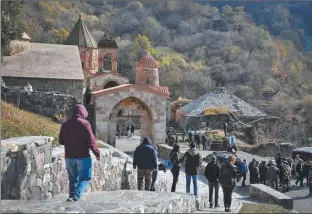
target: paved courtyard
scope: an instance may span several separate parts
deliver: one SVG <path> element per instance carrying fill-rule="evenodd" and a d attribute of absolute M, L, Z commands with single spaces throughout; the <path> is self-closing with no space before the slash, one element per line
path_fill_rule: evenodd
<path fill-rule="evenodd" d="M 121 138 L 116 140 L 116 148 L 132 156 L 135 149 L 140 143 L 140 137 L 136 132 L 136 135 L 131 138 L 123 137 Z M 199 196 L 209 195 L 208 194 L 208 187 L 206 178 L 203 176 L 199 176 L 198 188 L 198 192 Z M 179 181 L 176 187 L 176 192 L 185 193 L 186 191 L 186 180 L 184 171 L 183 167 L 179 175 Z M 218 208 L 213 208 L 211 209 L 207 208 L 199 212 L 207 213 L 207 212 L 211 213 L 216 212 L 224 212 L 223 199 L 223 194 L 221 186 L 219 189 L 219 203 L 220 207 Z M 169 169 L 165 172 L 161 171 L 158 172 L 158 178 L 166 179 L 166 180 L 170 181 L 169 184 L 171 184 L 173 179 L 172 174 Z M 235 193 L 233 194 L 232 207 L 232 211 L 236 210 L 238 208 L 240 204 L 238 200 L 235 199 L 241 197 L 237 194 Z M 191 193 L 193 193 L 193 188 L 191 183 Z M 168 189 L 171 189 L 171 186 L 168 186 Z M 161 159 L 158 161 L 162 161 Z"/>

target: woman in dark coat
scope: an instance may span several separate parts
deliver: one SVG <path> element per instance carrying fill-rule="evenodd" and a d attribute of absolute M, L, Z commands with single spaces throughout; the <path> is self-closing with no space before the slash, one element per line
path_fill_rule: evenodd
<path fill-rule="evenodd" d="M 179 156 L 180 150 L 180 146 L 178 144 L 174 144 L 173 147 L 173 149 L 170 154 L 170 160 L 172 161 L 173 167 L 171 170 L 171 171 L 173 175 L 173 180 L 172 185 L 171 192 L 175 192 L 176 188 L 176 183 L 177 185 L 180 169 L 180 162 L 184 161 L 183 160 L 183 158 L 180 159 Z"/>
<path fill-rule="evenodd" d="M 236 160 L 236 158 L 234 155 L 230 155 L 228 158 L 228 163 L 223 164 L 221 168 L 220 181 L 223 191 L 224 202 L 225 212 L 231 212 L 230 208 L 232 199 L 232 194 L 234 189 L 236 185 L 237 173 L 237 168 L 234 164 Z"/>

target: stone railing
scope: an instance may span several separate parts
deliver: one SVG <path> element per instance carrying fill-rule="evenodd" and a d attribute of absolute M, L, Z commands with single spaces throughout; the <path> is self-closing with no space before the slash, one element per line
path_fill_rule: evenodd
<path fill-rule="evenodd" d="M 2 189 L 1 199 L 20 199 L 24 200 L 33 199 L 48 199 L 59 193 L 68 193 L 68 178 L 64 156 L 62 147 L 52 148 L 53 137 L 32 136 L 32 137 L 27 137 L 13 138 L 1 141 L 1 191 Z M 107 191 L 125 189 L 137 189 L 136 171 L 124 155 L 108 148 L 101 148 L 101 161 L 97 161 L 92 154 L 93 164 L 93 178 L 86 192 L 101 191 Z"/>
<path fill-rule="evenodd" d="M 260 199 L 266 202 L 276 204 L 281 206 L 285 208 L 286 209 L 293 209 L 293 199 L 290 197 L 271 188 L 265 185 L 261 184 L 251 184 L 249 187 L 249 192 L 250 196 L 255 198 Z"/>
<path fill-rule="evenodd" d="M 68 193 L 68 175 L 66 169 L 64 154 L 64 149 L 62 146 L 52 148 L 53 137 L 35 136 L 14 138 L 1 141 L 1 199 L 13 199 L 30 200 L 35 199 L 40 200 L 49 199 L 60 193 Z M 101 160 L 98 162 L 91 152 L 93 163 L 93 175 L 89 186 L 86 192 L 103 191 L 111 191 L 124 189 L 133 190 L 137 190 L 137 171 L 132 167 L 133 158 L 106 143 L 99 141 L 101 153 Z M 169 192 L 168 185 L 169 180 L 163 179 L 158 179 L 155 185 L 156 192 Z"/>

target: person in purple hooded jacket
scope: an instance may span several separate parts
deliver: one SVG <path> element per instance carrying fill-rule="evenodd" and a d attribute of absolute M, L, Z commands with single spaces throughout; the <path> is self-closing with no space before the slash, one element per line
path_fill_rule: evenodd
<path fill-rule="evenodd" d="M 65 156 L 66 168 L 68 172 L 69 184 L 69 197 L 66 201 L 78 201 L 87 188 L 90 181 L 92 177 L 92 162 L 89 151 L 90 149 L 99 161 L 100 159 L 100 152 L 97 146 L 96 141 L 89 122 L 85 119 L 88 115 L 86 108 L 82 105 L 76 105 L 73 114 L 71 118 L 62 124 L 59 136 L 59 143 L 65 147 Z"/>

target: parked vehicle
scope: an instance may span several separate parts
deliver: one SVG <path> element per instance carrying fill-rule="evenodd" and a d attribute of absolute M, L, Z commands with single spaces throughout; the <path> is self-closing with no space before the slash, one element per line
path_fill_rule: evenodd
<path fill-rule="evenodd" d="M 232 155 L 232 153 L 224 151 L 217 151 L 219 152 L 214 152 L 205 157 L 203 160 L 209 163 L 210 161 L 211 156 L 215 156 L 217 158 L 217 162 L 220 166 L 220 168 L 222 164 L 227 162 L 228 160 L 229 155 Z M 239 182 L 240 181 L 242 177 L 241 170 L 242 159 L 236 156 L 236 160 L 235 164 L 237 167 L 237 182 Z"/>
<path fill-rule="evenodd" d="M 294 160 L 297 154 L 298 154 L 301 159 L 305 162 L 310 161 L 312 161 L 312 147 L 298 147 L 300 148 L 296 148 L 292 150 L 292 159 Z"/>

